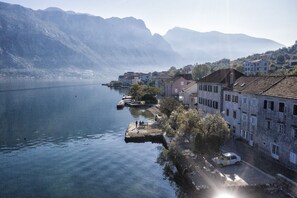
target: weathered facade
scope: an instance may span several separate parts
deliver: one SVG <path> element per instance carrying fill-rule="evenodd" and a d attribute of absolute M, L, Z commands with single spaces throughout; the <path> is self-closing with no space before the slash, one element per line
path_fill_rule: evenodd
<path fill-rule="evenodd" d="M 297 76 L 287 76 L 280 81 L 269 89 L 262 93 L 262 95 L 259 99 L 259 127 L 255 139 L 259 148 L 266 153 L 275 159 L 280 161 L 288 166 L 292 168 L 297 169 L 297 85 Z"/>
<path fill-rule="evenodd" d="M 260 76 L 256 77 L 240 77 L 234 84 L 231 91 L 224 91 L 225 98 L 224 105 L 225 118 L 231 126 L 239 127 L 237 122 L 239 122 L 240 131 L 236 130 L 235 135 L 244 138 L 251 145 L 275 159 L 292 168 L 297 169 L 297 85 L 297 76 Z M 237 108 L 238 118 L 236 115 L 236 119 L 226 115 L 227 111 L 231 111 Z M 234 101 L 236 101 L 235 97 L 238 96 L 238 103 L 230 104 L 233 102 L 232 98 L 234 95 Z"/>

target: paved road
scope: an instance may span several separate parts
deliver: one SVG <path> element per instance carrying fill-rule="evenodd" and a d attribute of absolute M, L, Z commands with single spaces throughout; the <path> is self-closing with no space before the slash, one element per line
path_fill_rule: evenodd
<path fill-rule="evenodd" d="M 275 181 L 274 177 L 271 176 L 254 167 L 247 163 L 243 161 L 240 165 L 234 165 L 223 167 L 217 167 L 217 170 L 221 176 L 225 178 L 225 180 L 224 184 L 228 186 L 235 186 L 240 185 L 238 186 L 253 185 L 264 184 L 271 183 Z"/>
<path fill-rule="evenodd" d="M 224 151 L 230 151 L 235 152 L 240 155 L 243 160 L 269 174 L 273 176 L 275 176 L 279 173 L 287 177 L 296 182 L 297 182 L 297 173 L 294 171 L 287 168 L 283 166 L 277 161 L 268 156 L 265 155 L 255 149 L 244 143 L 240 142 L 236 140 L 232 140 L 228 142 L 222 147 L 223 152 Z"/>

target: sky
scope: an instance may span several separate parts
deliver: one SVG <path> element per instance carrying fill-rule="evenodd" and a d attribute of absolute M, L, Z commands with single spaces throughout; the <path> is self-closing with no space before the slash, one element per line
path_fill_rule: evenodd
<path fill-rule="evenodd" d="M 45 9 L 48 7 L 57 7 L 67 11 L 71 10 L 80 13 L 86 13 L 104 18 L 117 17 L 123 18 L 132 16 L 143 20 L 152 33 L 157 33 L 163 35 L 170 29 L 174 27 L 181 27 L 190 29 L 201 32 L 218 31 L 225 33 L 243 33 L 255 37 L 271 39 L 287 46 L 293 45 L 297 39 L 297 0 L 2 0 L 3 2 L 21 5 L 35 10 L 40 9 Z"/>

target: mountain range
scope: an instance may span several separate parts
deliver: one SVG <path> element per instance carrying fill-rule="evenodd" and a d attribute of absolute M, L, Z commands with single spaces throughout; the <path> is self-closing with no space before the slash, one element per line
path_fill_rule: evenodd
<path fill-rule="evenodd" d="M 216 60 L 223 58 L 236 58 L 244 55 L 248 55 L 263 50 L 272 50 L 283 46 L 271 40 L 254 38 L 244 35 L 233 35 L 216 32 L 201 33 L 179 28 L 172 29 L 163 37 L 158 34 L 152 34 L 143 21 L 130 17 L 120 19 L 115 17 L 106 19 L 96 16 L 68 11 L 66 12 L 58 8 L 50 8 L 43 10 L 34 10 L 20 6 L 0 2 L 0 76 L 19 75 L 25 75 L 30 74 L 42 76 L 55 76 L 59 73 L 74 75 L 82 74 L 89 76 L 96 75 L 102 78 L 109 75 L 116 75 L 128 70 L 149 71 L 156 69 L 166 69 L 173 65 L 178 66 L 184 64 Z"/>
<path fill-rule="evenodd" d="M 190 62 L 194 60 L 201 63 L 206 62 L 210 62 L 217 61 L 224 58 L 230 59 L 234 59 L 238 58 L 243 57 L 257 53 L 262 53 L 271 50 L 275 50 L 284 47 L 283 45 L 271 40 L 262 38 L 257 38 L 253 37 L 243 34 L 227 34 L 215 31 L 209 32 L 199 32 L 183 28 L 176 27 L 168 31 L 164 36 L 165 40 L 169 43 L 176 52 L 180 54 L 184 62 Z"/>

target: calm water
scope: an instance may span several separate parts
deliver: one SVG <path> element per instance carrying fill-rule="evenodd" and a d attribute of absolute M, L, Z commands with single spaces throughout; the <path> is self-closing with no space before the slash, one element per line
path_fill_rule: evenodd
<path fill-rule="evenodd" d="M 133 143 L 125 144 L 124 139 L 124 132 L 129 122 L 136 120 L 146 120 L 142 112 L 127 109 L 116 111 L 116 105 L 122 94 L 118 91 L 109 89 L 100 85 L 70 86 L 81 84 L 81 82 L 69 82 L 65 83 L 59 82 L 15 82 L 5 83 L 1 82 L 0 87 L 0 197 L 142 197 L 176 197 L 177 186 L 164 175 L 164 167 L 157 162 L 163 149 L 162 145 L 147 143 L 139 144 Z"/>

